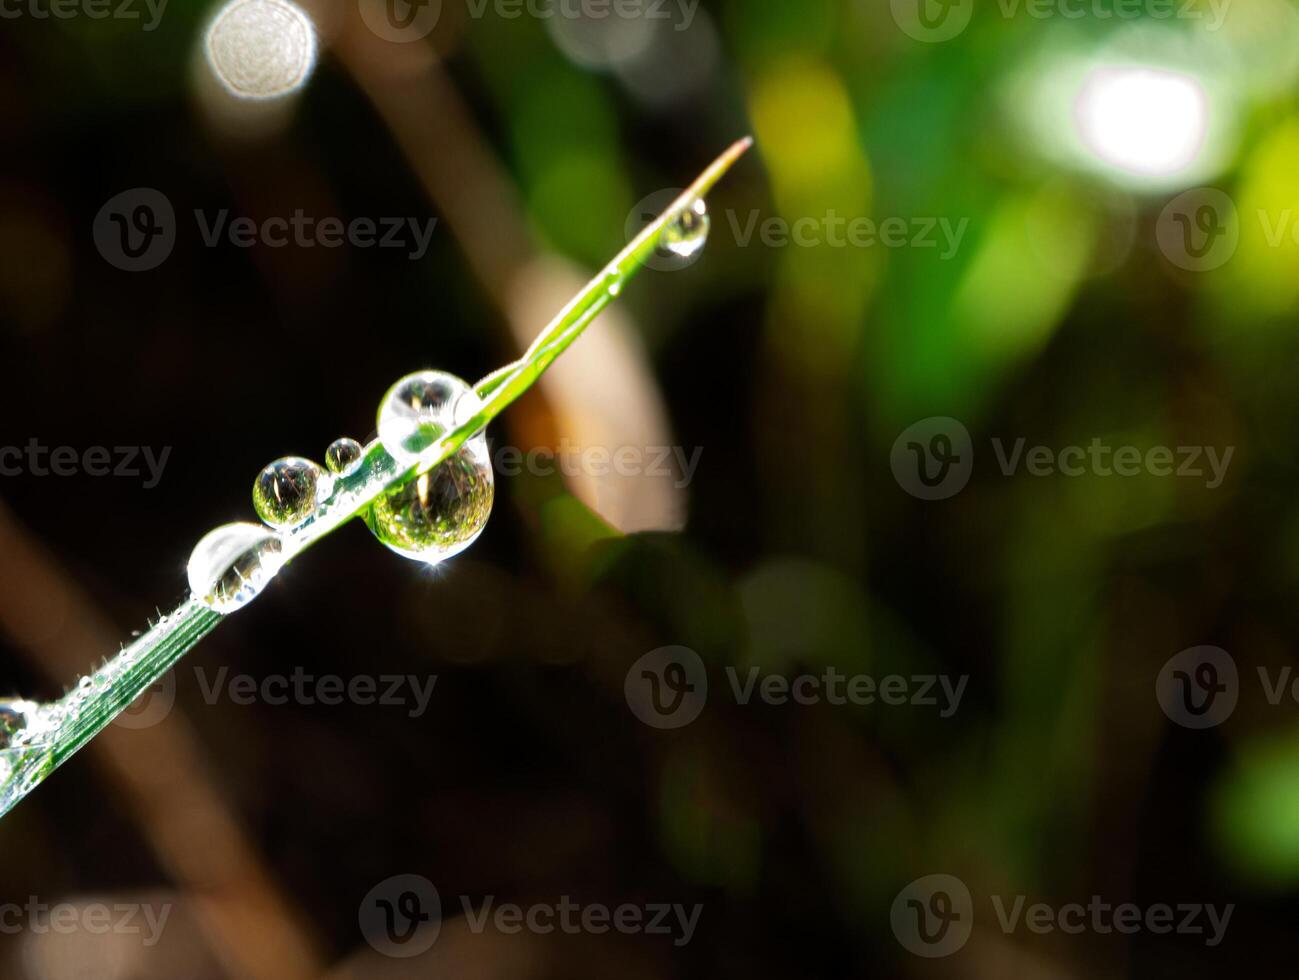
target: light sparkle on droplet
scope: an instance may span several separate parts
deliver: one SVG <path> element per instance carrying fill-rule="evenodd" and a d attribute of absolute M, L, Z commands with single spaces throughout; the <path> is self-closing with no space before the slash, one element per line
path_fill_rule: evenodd
<path fill-rule="evenodd" d="M 238 610 L 257 597 L 282 566 L 283 543 L 278 535 L 262 526 L 246 523 L 224 525 L 207 534 L 194 548 L 186 569 L 191 592 L 214 611 L 225 614 Z"/>
<path fill-rule="evenodd" d="M 430 447 L 453 426 L 469 418 L 480 409 L 481 403 L 471 386 L 456 376 L 441 371 L 427 370 L 406 376 L 396 383 L 383 398 L 377 417 L 378 436 L 385 449 L 398 462 L 409 465 L 416 462 L 421 452 Z"/>
<path fill-rule="evenodd" d="M 691 259 L 702 250 L 706 244 L 710 230 L 711 222 L 704 199 L 700 198 L 695 200 L 674 220 L 667 225 L 662 234 L 661 243 L 664 248 L 673 254 L 684 259 Z"/>

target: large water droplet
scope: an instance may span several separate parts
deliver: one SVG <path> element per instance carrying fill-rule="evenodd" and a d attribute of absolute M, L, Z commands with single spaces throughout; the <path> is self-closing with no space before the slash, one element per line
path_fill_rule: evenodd
<path fill-rule="evenodd" d="M 264 527 L 248 523 L 237 523 L 223 526 L 207 534 L 195 547 L 189 560 L 187 571 L 190 588 L 193 594 L 215 611 L 226 614 L 241 608 L 258 596 L 282 565 L 282 542 L 278 536 Z"/>
<path fill-rule="evenodd" d="M 676 256 L 687 259 L 692 258 L 700 252 L 706 244 L 711 224 L 704 199 L 700 198 L 695 200 L 673 221 L 666 226 L 661 237 L 661 245 Z"/>
<path fill-rule="evenodd" d="M 428 370 L 410 375 L 397 382 L 384 397 L 378 413 L 378 435 L 385 449 L 400 463 L 407 465 L 414 463 L 421 452 L 431 446 L 454 425 L 465 420 L 478 411 L 481 403 L 471 387 L 462 379 L 444 372 Z"/>
<path fill-rule="evenodd" d="M 432 564 L 438 563 L 463 551 L 480 535 L 490 514 L 494 498 L 494 479 L 485 437 L 481 434 L 468 442 L 456 453 L 427 473 L 376 500 L 365 518 L 370 529 L 385 546 L 404 557 Z"/>
<path fill-rule="evenodd" d="M 361 462 L 364 450 L 361 444 L 353 439 L 344 437 L 334 441 L 326 450 L 325 459 L 327 468 L 333 473 L 342 476 L 347 476 L 354 472 Z"/>
<path fill-rule="evenodd" d="M 264 468 L 255 480 L 253 491 L 253 503 L 258 516 L 268 525 L 277 529 L 287 529 L 299 525 L 311 515 L 321 500 L 328 495 L 332 481 L 316 463 L 300 457 L 286 457 L 275 461 Z"/>

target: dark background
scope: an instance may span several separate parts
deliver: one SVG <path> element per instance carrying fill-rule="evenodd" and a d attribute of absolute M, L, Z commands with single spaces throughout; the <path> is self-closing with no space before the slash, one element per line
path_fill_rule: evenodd
<path fill-rule="evenodd" d="M 555 375 L 491 428 L 493 446 L 702 446 L 693 481 L 635 480 L 610 490 L 553 475 L 498 475 L 494 518 L 471 550 L 432 572 L 388 553 L 355 521 L 285 570 L 259 600 L 224 623 L 176 669 L 176 709 L 154 727 L 110 730 L 0 822 L 0 902 L 171 902 L 175 912 L 158 947 L 128 935 L 0 933 L 0 973 L 19 978 L 418 977 L 1291 976 L 1299 860 L 1299 742 L 1294 698 L 1271 705 L 1257 675 L 1295 666 L 1298 245 L 1270 243 L 1254 214 L 1278 221 L 1299 198 L 1299 14 L 1287 0 L 1235 0 L 1218 30 L 1190 17 L 1121 19 L 1103 2 L 1074 20 L 978 3 L 968 29 L 937 44 L 908 37 L 885 0 L 706 1 L 687 31 L 657 25 L 634 59 L 584 65 L 537 16 L 472 18 L 451 0 L 428 38 L 394 45 L 369 33 L 354 5 L 315 8 L 322 57 L 299 93 L 256 106 L 218 96 L 200 52 L 212 5 L 171 0 L 155 32 L 124 20 L 9 18 L 0 27 L 0 445 L 172 447 L 162 478 L 0 477 L 0 687 L 51 699 L 183 596 L 189 549 L 212 526 L 251 517 L 251 480 L 268 460 L 372 434 L 379 397 L 403 373 L 434 366 L 474 380 L 506 362 L 626 240 L 627 217 L 645 194 L 685 184 L 734 139 L 752 132 L 758 144 L 711 195 L 712 241 L 689 270 L 641 272 Z M 1111 60 L 1186 73 L 1209 93 L 1208 138 L 1189 168 L 1141 179 L 1078 146 L 1070 78 Z M 439 219 L 427 256 L 386 249 L 204 246 L 192 212 L 285 217 L 298 208 L 316 216 Z M 1221 946 L 1194 935 L 1002 932 L 989 901 L 1236 904 Z M 469 932 L 459 898 L 497 903 L 701 904 L 699 928 L 683 947 L 666 936 Z M 736 704 L 725 667 L 782 674 L 969 675 L 953 717 L 921 705 Z M 1232 447 L 1227 479 L 1001 474 L 991 439 L 1008 444 Z M 232 675 L 437 675 L 427 714 L 391 706 L 206 702 L 199 682 L 227 665 Z M 752 216 L 969 219 L 959 250 L 740 242 Z M 689 646 L 707 663 L 710 695 L 699 720 L 671 731 L 643 725 L 628 707 L 623 682 L 638 657 L 665 645 Z M 357 910 L 371 889 L 402 873 L 429 879 L 446 914 L 437 943 L 418 959 L 388 959 L 366 945 Z M 1192 731 L 1161 712 L 1155 685 L 1168 658 L 1200 644 L 1226 648 L 1239 670 L 1239 704 L 1221 726 Z M 177 213 L 176 248 L 155 270 L 125 273 L 97 251 L 91 229 L 105 201 L 141 186 L 163 192 Z M 954 874 L 973 894 L 974 936 L 949 958 L 913 957 L 890 927 L 890 907 L 911 881 Z M 970 486 L 945 501 L 916 500 L 890 468 L 898 434 L 932 415 L 959 419 L 974 439 Z M 1187 271 L 1158 243 L 1176 195 L 1207 185 L 1226 192 L 1240 212 L 1236 254 L 1207 271 Z M 608 20 L 576 25 L 604 44 Z"/>

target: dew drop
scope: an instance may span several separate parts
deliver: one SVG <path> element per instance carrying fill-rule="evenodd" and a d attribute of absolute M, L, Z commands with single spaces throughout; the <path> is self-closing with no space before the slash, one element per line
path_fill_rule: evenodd
<path fill-rule="evenodd" d="M 238 610 L 257 597 L 278 571 L 282 563 L 282 542 L 278 536 L 264 527 L 248 523 L 236 523 L 220 527 L 207 534 L 195 547 L 189 560 L 187 572 L 191 592 L 214 611 L 225 614 Z"/>
<path fill-rule="evenodd" d="M 472 416 L 482 404 L 471 387 L 462 379 L 444 372 L 430 370 L 409 375 L 396 383 L 383 398 L 378 415 L 378 430 L 379 438 L 387 452 L 400 463 L 410 465 L 417 461 L 419 454 L 437 441 L 454 425 Z"/>
<path fill-rule="evenodd" d="M 258 516 L 269 526 L 281 530 L 297 526 L 309 517 L 322 499 L 328 495 L 333 482 L 315 462 L 297 457 L 285 457 L 271 463 L 262 470 L 255 481 L 253 491 L 253 503 Z"/>
<path fill-rule="evenodd" d="M 361 461 L 363 453 L 363 446 L 354 439 L 344 437 L 334 441 L 326 450 L 325 459 L 327 468 L 333 473 L 342 476 L 347 476 L 356 470 Z"/>
<path fill-rule="evenodd" d="M 485 435 L 481 434 L 466 443 L 459 451 L 428 472 L 376 500 L 366 516 L 367 524 L 380 542 L 400 556 L 434 565 L 463 551 L 480 535 L 490 515 L 494 498 L 494 480 Z"/>
<path fill-rule="evenodd" d="M 9 748 L 14 745 L 21 733 L 26 729 L 28 722 L 28 714 L 31 706 L 30 702 L 8 699 L 0 699 L 0 749 Z"/>
<path fill-rule="evenodd" d="M 704 200 L 700 198 L 695 200 L 673 221 L 669 223 L 662 233 L 661 244 L 668 251 L 681 258 L 693 258 L 702 250 L 707 241 L 711 223 Z"/>

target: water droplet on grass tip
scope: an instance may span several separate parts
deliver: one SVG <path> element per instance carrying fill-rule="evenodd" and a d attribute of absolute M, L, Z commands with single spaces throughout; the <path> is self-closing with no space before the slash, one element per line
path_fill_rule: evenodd
<path fill-rule="evenodd" d="M 378 430 L 379 438 L 387 452 L 400 463 L 407 465 L 414 464 L 422 451 L 430 447 L 454 425 L 470 417 L 480 409 L 481 402 L 470 386 L 460 378 L 444 372 L 428 370 L 409 375 L 396 383 L 383 398 L 378 414 Z"/>
<path fill-rule="evenodd" d="M 240 609 L 259 595 L 282 565 L 282 542 L 278 536 L 264 527 L 248 523 L 237 523 L 223 526 L 207 534 L 195 547 L 189 560 L 187 574 L 191 592 L 216 612 L 226 614 Z"/>
<path fill-rule="evenodd" d="M 480 434 L 439 465 L 401 487 L 378 498 L 367 513 L 366 522 L 378 540 L 391 550 L 404 557 L 434 565 L 463 551 L 480 535 L 490 515 L 494 498 L 494 477 L 484 434 Z"/>
<path fill-rule="evenodd" d="M 363 446 L 354 439 L 344 437 L 335 441 L 327 448 L 325 456 L 326 466 L 333 473 L 345 477 L 355 471 L 361 461 L 363 453 Z"/>
<path fill-rule="evenodd" d="M 323 498 L 327 497 L 333 482 L 315 462 L 299 457 L 284 457 L 266 466 L 256 478 L 253 489 L 253 503 L 258 516 L 269 526 L 282 530 L 297 526 L 309 517 Z"/>
<path fill-rule="evenodd" d="M 704 199 L 696 199 L 674 220 L 665 227 L 661 237 L 661 244 L 666 250 L 679 257 L 689 259 L 698 254 L 706 244 L 711 224 Z"/>

